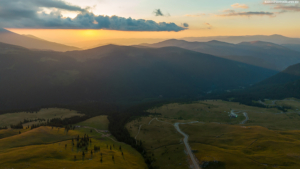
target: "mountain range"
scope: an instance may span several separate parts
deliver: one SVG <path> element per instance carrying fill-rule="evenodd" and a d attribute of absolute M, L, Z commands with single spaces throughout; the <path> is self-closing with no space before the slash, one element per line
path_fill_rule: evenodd
<path fill-rule="evenodd" d="M 127 46 L 108 45 L 88 50 L 64 52 L 44 51 L 33 51 L 22 48 L 16 49 L 14 45 L 10 48 L 15 48 L 15 52 L 0 53 L 0 105 L 1 109 L 29 107 L 33 107 L 52 104 L 65 104 L 83 102 L 112 102 L 123 103 L 140 102 L 146 99 L 197 97 L 204 95 L 210 91 L 222 91 L 245 87 L 263 80 L 277 73 L 271 70 L 206 54 L 175 47 L 151 48 L 139 48 Z M 10 46 L 6 44 L 0 44 L 4 46 Z"/>
<path fill-rule="evenodd" d="M 292 38 L 283 36 L 281 35 L 276 34 L 272 35 L 268 35 L 270 36 L 264 35 L 257 35 L 239 36 L 219 36 L 201 37 L 189 37 L 183 38 L 180 40 L 192 41 L 205 42 L 213 40 L 223 41 L 224 42 L 237 44 L 237 43 L 253 41 L 263 41 L 278 44 L 300 44 L 300 38 Z"/>
<path fill-rule="evenodd" d="M 300 52 L 292 50 L 286 47 L 276 44 L 268 42 L 258 41 L 247 42 L 243 42 L 235 44 L 214 40 L 207 42 L 190 42 L 183 40 L 170 39 L 162 42 L 151 44 L 141 44 L 138 46 L 142 46 L 158 48 L 170 46 L 174 46 L 203 53 L 205 53 L 217 56 L 224 58 L 258 66 L 270 69 L 279 71 L 283 70 L 289 66 L 296 63 L 300 63 Z"/>

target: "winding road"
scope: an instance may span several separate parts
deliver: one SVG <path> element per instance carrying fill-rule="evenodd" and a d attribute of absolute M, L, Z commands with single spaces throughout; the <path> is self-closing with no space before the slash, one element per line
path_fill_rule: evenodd
<path fill-rule="evenodd" d="M 258 102 L 266 106 L 273 106 L 277 103 L 275 102 L 279 100 L 273 100 L 271 104 L 267 104 L 263 102 L 260 100 Z"/>
<path fill-rule="evenodd" d="M 179 124 L 188 124 L 186 123 L 175 123 L 174 126 L 177 131 L 182 135 L 184 136 L 184 140 L 183 140 L 187 150 L 187 152 L 189 155 L 192 161 L 195 168 L 196 169 L 201 169 L 193 153 L 192 152 L 191 148 L 188 142 L 189 135 L 186 134 L 182 131 L 181 130 L 179 127 Z M 192 123 L 196 123 L 199 121 L 194 121 L 196 122 L 189 122 Z"/>
<path fill-rule="evenodd" d="M 142 123 L 139 127 L 138 133 L 137 133 L 135 137 L 136 143 L 137 145 L 137 140 L 136 139 L 140 132 L 140 130 L 143 124 Z"/>
<path fill-rule="evenodd" d="M 188 135 L 181 130 L 179 126 L 179 124 L 184 124 L 199 123 L 198 121 L 192 121 L 194 122 L 184 123 L 174 123 L 174 126 L 177 131 L 182 135 L 184 136 L 183 142 L 184 142 L 187 152 L 191 159 L 194 166 L 194 169 L 201 169 L 193 153 L 192 152 L 191 148 L 188 142 L 189 135 Z M 173 125 L 172 123 L 167 122 L 158 120 L 157 118 L 153 118 L 151 121 L 150 120 L 148 124 L 149 126 L 154 119 L 155 119 L 160 122 L 167 123 Z"/>
<path fill-rule="evenodd" d="M 175 129 L 182 135 L 184 136 L 183 142 L 184 142 L 187 152 L 191 159 L 194 167 L 194 169 L 201 169 L 201 168 L 197 161 L 195 156 L 194 155 L 188 142 L 189 135 L 188 135 L 181 130 L 179 126 L 179 124 L 187 124 L 196 123 L 200 123 L 202 122 L 195 121 L 187 123 L 180 123 L 178 122 L 173 124 L 168 122 L 158 120 L 157 118 L 154 118 L 149 121 L 148 125 L 150 125 L 153 120 L 155 120 L 159 122 L 167 123 L 173 125 L 174 125 Z M 241 122 L 240 124 L 245 124 L 249 119 L 248 114 L 245 112 L 243 112 L 243 116 L 244 115 L 246 119 Z M 137 135 L 135 136 L 135 140 L 136 139 L 140 132 L 140 130 L 143 124 L 139 126 L 139 129 Z M 231 110 L 232 114 L 234 110 Z"/>
<path fill-rule="evenodd" d="M 248 115 L 245 111 L 243 114 L 244 115 L 246 119 L 241 122 L 240 124 L 245 124 L 249 119 Z"/>

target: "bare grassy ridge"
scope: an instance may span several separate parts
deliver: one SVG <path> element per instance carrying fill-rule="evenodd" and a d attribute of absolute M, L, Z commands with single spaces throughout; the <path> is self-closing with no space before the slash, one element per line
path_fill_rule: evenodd
<path fill-rule="evenodd" d="M 32 130 L 17 130 L 14 129 L 0 130 L 0 169 L 9 168 L 43 168 L 47 169 L 60 168 L 84 168 L 88 169 L 99 168 L 112 169 L 110 168 L 131 169 L 146 169 L 147 167 L 142 156 L 130 146 L 123 143 L 115 142 L 108 138 L 102 134 L 88 128 L 77 128 L 74 130 L 69 130 L 67 133 L 64 128 L 48 127 L 43 126 Z M 92 139 L 92 143 L 88 146 L 88 150 L 83 158 L 82 153 L 82 149 L 76 147 L 76 141 L 74 141 L 75 145 L 73 148 L 71 139 L 78 136 L 82 137 L 84 134 L 88 134 Z M 97 118 L 101 118 L 103 123 L 102 126 L 106 126 L 107 122 L 104 117 L 97 117 L 84 122 L 85 126 L 94 127 L 95 123 L 93 123 Z M 94 145 L 100 146 L 100 152 L 94 152 Z M 93 149 L 93 155 L 89 152 Z M 101 156 L 102 152 L 102 163 L 100 162 Z M 74 156 L 76 156 L 76 161 L 74 160 Z M 110 151 L 110 145 L 112 148 Z M 121 145 L 121 151 L 119 148 Z M 112 158 L 114 155 L 114 161 Z"/>
<path fill-rule="evenodd" d="M 64 109 L 56 108 L 50 108 L 46 109 L 41 109 L 39 112 L 35 113 L 17 112 L 19 113 L 9 113 L 1 115 L 0 116 L 0 126 L 8 126 L 12 124 L 16 124 L 22 121 L 23 123 L 24 119 L 30 120 L 33 120 L 38 119 L 38 118 L 47 120 L 48 119 L 59 118 L 63 119 L 65 118 L 69 118 L 75 116 L 81 116 L 84 114 L 80 114 L 73 110 Z M 24 126 L 40 123 L 37 121 L 34 122 L 32 122 L 24 124 Z"/>
<path fill-rule="evenodd" d="M 109 122 L 106 115 L 100 115 L 102 116 L 97 116 L 89 119 L 85 121 L 78 123 L 77 125 L 83 126 L 87 126 L 98 129 L 103 130 L 108 130 L 108 126 Z"/>
<path fill-rule="evenodd" d="M 201 101 L 190 104 L 180 104 L 176 103 L 165 105 L 161 107 L 150 110 L 148 112 L 153 112 L 161 113 L 163 118 L 174 119 L 180 119 L 181 116 L 183 120 L 194 120 L 204 122 L 215 122 L 229 124 L 238 124 L 245 119 L 242 113 L 246 111 L 250 119 L 245 125 L 258 126 L 262 126 L 270 129 L 277 130 L 300 130 L 300 125 L 299 121 L 300 119 L 298 107 L 300 108 L 300 102 L 296 101 L 289 100 L 279 101 L 276 102 L 277 105 L 292 105 L 292 109 L 290 109 L 285 113 L 275 108 L 265 108 L 255 107 L 244 105 L 234 102 L 230 102 L 218 100 L 218 101 L 209 100 L 207 101 Z M 232 109 L 239 116 L 236 118 L 229 118 L 228 114 Z"/>
<path fill-rule="evenodd" d="M 31 129 L 23 129 L 19 130 L 15 129 L 7 129 L 5 130 L 0 130 L 0 139 L 12 136 L 19 134 L 20 131 L 22 133 L 30 130 Z"/>

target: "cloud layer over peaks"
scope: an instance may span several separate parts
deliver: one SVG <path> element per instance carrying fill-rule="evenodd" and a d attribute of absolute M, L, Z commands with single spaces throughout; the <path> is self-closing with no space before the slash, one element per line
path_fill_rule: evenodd
<path fill-rule="evenodd" d="M 112 30 L 135 31 L 181 31 L 187 29 L 172 23 L 160 22 L 158 23 L 152 20 L 137 19 L 127 18 L 116 16 L 112 16 L 96 15 L 84 8 L 77 6 L 69 4 L 61 0 L 0 0 L 0 27 L 15 28 L 36 28 L 59 29 L 105 29 Z M 64 10 L 67 11 L 75 11 L 80 13 L 74 18 L 64 17 L 60 12 Z M 53 12 L 47 13 L 44 11 L 45 8 L 49 9 Z"/>

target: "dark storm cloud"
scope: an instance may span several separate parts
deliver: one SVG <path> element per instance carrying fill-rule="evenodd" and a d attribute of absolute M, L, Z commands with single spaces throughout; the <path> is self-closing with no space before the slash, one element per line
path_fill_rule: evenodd
<path fill-rule="evenodd" d="M 87 10 L 80 7 L 68 4 L 60 0 L 0 0 L 0 27 L 21 28 L 37 28 L 60 29 L 104 29 L 113 30 L 136 31 L 180 31 L 186 29 L 186 28 L 178 26 L 174 23 L 170 23 L 162 22 L 158 23 L 154 21 L 150 20 L 137 19 L 127 18 L 116 16 L 111 16 L 95 15 Z M 77 11 L 80 13 L 74 18 L 63 17 L 60 12 L 60 10 Z M 55 8 L 59 10 L 55 10 L 50 13 L 45 13 L 42 8 Z"/>
<path fill-rule="evenodd" d="M 182 25 L 187 28 L 188 26 L 189 28 L 189 24 L 185 23 L 182 24 Z"/>
<path fill-rule="evenodd" d="M 80 11 L 82 12 L 87 11 L 78 6 L 71 5 L 59 0 L 0 0 L 0 15 L 1 19 L 5 17 L 8 19 L 17 18 L 31 17 L 35 17 L 38 11 L 41 11 L 41 8 L 56 8 L 61 10 L 76 11 Z"/>
<path fill-rule="evenodd" d="M 155 9 L 153 13 L 156 15 L 154 16 L 164 16 L 164 15 L 160 9 Z"/>
<path fill-rule="evenodd" d="M 85 9 L 80 8 L 82 7 L 72 5 L 60 0 L 26 0 L 25 4 L 26 3 L 31 2 L 32 4 L 40 7 L 41 5 L 42 7 L 55 8 L 62 9 L 72 11 L 85 11 Z M 25 1 L 23 0 L 16 0 L 19 1 Z"/>

